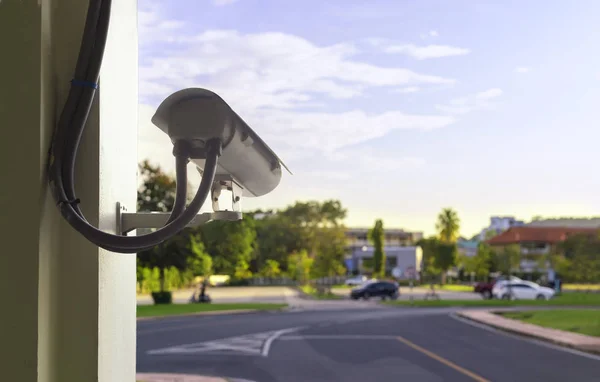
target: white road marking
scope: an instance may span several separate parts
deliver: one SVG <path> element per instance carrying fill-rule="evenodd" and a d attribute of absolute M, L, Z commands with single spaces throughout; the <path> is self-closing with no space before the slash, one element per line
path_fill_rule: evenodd
<path fill-rule="evenodd" d="M 274 340 L 278 338 L 279 336 L 299 330 L 302 327 L 296 327 L 281 330 L 257 333 L 208 341 L 178 345 L 170 347 L 150 350 L 146 354 L 153 355 L 180 354 L 215 353 L 222 354 L 251 355 L 267 357 L 271 346 Z"/>
<path fill-rule="evenodd" d="M 267 357 L 271 346 L 274 340 L 284 334 L 294 332 L 302 328 L 298 327 L 295 328 L 285 329 L 277 331 L 270 336 L 265 342 L 262 349 L 262 356 Z"/>
<path fill-rule="evenodd" d="M 295 335 L 297 336 L 292 335 L 290 336 L 283 336 L 278 339 L 281 340 L 338 340 L 397 340 L 397 336 L 389 335 Z"/>
<path fill-rule="evenodd" d="M 540 346 L 569 353 L 591 359 L 598 361 L 600 361 L 600 356 L 585 352 L 551 343 L 548 342 L 511 333 L 483 324 L 467 319 L 460 317 L 454 313 L 448 315 L 454 319 L 461 322 L 487 331 L 506 336 L 511 338 L 529 342 Z"/>

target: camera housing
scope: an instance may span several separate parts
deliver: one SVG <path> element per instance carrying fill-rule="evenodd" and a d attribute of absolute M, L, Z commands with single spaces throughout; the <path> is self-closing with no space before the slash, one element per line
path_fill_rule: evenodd
<path fill-rule="evenodd" d="M 205 163 L 204 148 L 207 141 L 216 138 L 222 142 L 222 154 L 219 158 L 216 176 L 229 178 L 242 187 L 242 196 L 262 196 L 274 190 L 280 182 L 282 175 L 282 167 L 289 171 L 277 155 L 220 96 L 210 90 L 199 88 L 188 88 L 173 93 L 161 103 L 151 121 L 171 138 L 173 143 L 183 140 L 190 145 L 194 153 L 191 160 L 202 173 Z"/>

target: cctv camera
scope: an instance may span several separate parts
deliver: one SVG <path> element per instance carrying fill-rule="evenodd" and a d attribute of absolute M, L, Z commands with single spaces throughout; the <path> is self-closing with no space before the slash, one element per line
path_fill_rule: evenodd
<path fill-rule="evenodd" d="M 185 141 L 192 149 L 193 154 L 191 160 L 202 173 L 205 163 L 204 147 L 207 141 L 215 138 L 221 140 L 222 152 L 218 162 L 216 177 L 230 177 L 243 188 L 243 196 L 259 196 L 267 194 L 277 187 L 281 179 L 282 173 L 281 167 L 288 169 L 273 151 L 231 108 L 221 97 L 209 90 L 198 88 L 189 88 L 173 93 L 161 103 L 152 119 L 152 123 L 168 134 L 172 142 Z"/>

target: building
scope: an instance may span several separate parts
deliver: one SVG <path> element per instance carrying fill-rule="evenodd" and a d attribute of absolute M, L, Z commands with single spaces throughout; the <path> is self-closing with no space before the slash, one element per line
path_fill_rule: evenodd
<path fill-rule="evenodd" d="M 532 272 L 537 270 L 541 270 L 539 259 L 544 255 L 550 254 L 557 244 L 567 239 L 569 236 L 579 234 L 595 234 L 599 229 L 591 228 L 563 227 L 547 227 L 525 226 L 513 227 L 502 233 L 486 241 L 492 247 L 500 248 L 512 245 L 517 245 L 522 256 L 520 267 L 524 272 Z"/>
<path fill-rule="evenodd" d="M 389 246 L 408 246 L 415 245 L 419 240 L 423 238 L 423 232 L 409 232 L 402 229 L 385 229 L 384 245 Z M 368 237 L 369 228 L 346 228 L 346 235 L 349 247 L 355 247 L 362 248 L 363 246 L 367 246 L 371 244 Z"/>
<path fill-rule="evenodd" d="M 600 229 L 600 218 L 552 218 L 550 219 L 536 219 L 531 222 L 527 224 L 527 226 L 544 227 L 564 227 L 587 228 L 593 228 Z"/>
<path fill-rule="evenodd" d="M 490 219 L 490 225 L 482 230 L 479 236 L 479 241 L 484 241 L 490 237 L 497 235 L 513 227 L 525 226 L 525 222 L 521 220 L 517 220 L 513 217 L 509 216 L 502 217 L 498 216 L 492 216 Z"/>
<path fill-rule="evenodd" d="M 421 248 L 415 245 L 423 236 L 423 232 L 408 232 L 401 229 L 385 229 L 384 240 L 384 250 L 386 257 L 386 271 L 390 272 L 395 268 L 400 268 L 403 272 L 407 274 L 413 270 L 418 274 L 421 268 L 422 252 Z M 369 228 L 349 228 L 345 231 L 348 242 L 346 262 L 346 266 L 350 272 L 369 273 L 372 266 L 370 263 L 373 256 L 374 249 L 368 238 Z"/>
<path fill-rule="evenodd" d="M 475 240 L 467 240 L 463 238 L 459 238 L 457 241 L 457 249 L 458 253 L 464 256 L 468 257 L 472 257 L 476 256 L 478 251 L 479 241 Z"/>

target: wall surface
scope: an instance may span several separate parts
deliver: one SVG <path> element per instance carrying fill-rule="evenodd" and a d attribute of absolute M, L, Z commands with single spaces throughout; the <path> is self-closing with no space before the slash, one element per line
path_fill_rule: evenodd
<path fill-rule="evenodd" d="M 0 4 L 0 44 L 3 48 L 0 76 L 0 147 L 2 154 L 2 172 L 5 176 L 0 197 L 0 224 L 4 256 L 0 256 L 0 285 L 4 306 L 10 307 L 0 315 L 0 358 L 2 362 L 2 379 L 9 381 L 133 381 L 135 377 L 135 256 L 116 254 L 101 250 L 88 242 L 62 220 L 48 191 L 45 170 L 48 149 L 54 127 L 69 88 L 78 52 L 88 2 L 77 0 L 2 0 Z M 137 162 L 137 0 L 113 1 L 109 38 L 103 63 L 100 88 L 90 115 L 78 157 L 76 172 L 78 198 L 88 221 L 108 232 L 114 232 L 117 200 L 135 210 Z"/>

